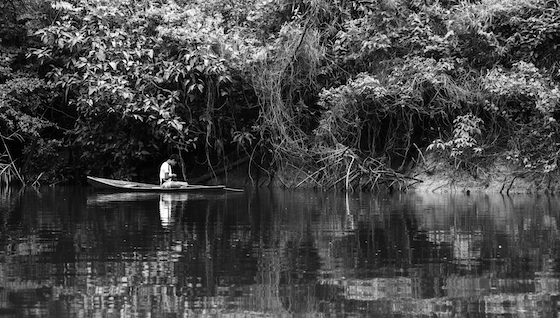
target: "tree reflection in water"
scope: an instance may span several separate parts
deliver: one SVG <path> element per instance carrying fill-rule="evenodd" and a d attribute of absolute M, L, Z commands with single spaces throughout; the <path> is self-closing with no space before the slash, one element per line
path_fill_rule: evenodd
<path fill-rule="evenodd" d="M 558 268 L 558 221 L 559 201 L 552 197 L 418 194 L 384 195 L 325 193 L 309 191 L 249 191 L 242 193 L 199 194 L 95 193 L 89 188 L 43 188 L 0 192 L 2 223 L 0 265 L 0 314 L 16 317 L 34 316 L 51 317 L 168 317 L 172 316 L 293 317 L 341 316 L 388 317 L 508 315 L 555 316 L 559 292 Z"/>

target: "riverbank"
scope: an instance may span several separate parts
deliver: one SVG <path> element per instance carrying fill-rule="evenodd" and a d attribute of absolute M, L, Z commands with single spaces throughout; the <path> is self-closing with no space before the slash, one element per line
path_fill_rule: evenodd
<path fill-rule="evenodd" d="M 465 193 L 528 194 L 551 194 L 560 193 L 560 173 L 556 172 L 545 174 L 526 169 L 520 169 L 504 159 L 497 159 L 480 166 L 472 172 L 457 168 L 447 160 L 433 156 L 428 156 L 406 173 L 407 184 L 397 184 L 391 189 L 380 187 L 378 191 L 391 191 L 389 190 L 438 193 Z M 314 182 L 313 173 L 291 165 L 287 165 L 270 175 L 257 168 L 249 169 L 248 164 L 244 164 L 239 167 L 210 180 L 210 184 L 232 184 L 238 187 L 246 186 L 265 187 L 277 187 L 290 189 L 315 188 L 319 186 Z M 337 188 L 344 189 L 345 183 L 341 181 Z"/>
<path fill-rule="evenodd" d="M 416 180 L 422 180 L 419 182 L 414 182 L 408 189 L 417 192 L 425 192 L 444 193 L 448 192 L 469 193 L 490 193 L 513 194 L 527 193 L 540 194 L 552 194 L 560 192 L 560 174 L 557 172 L 546 173 L 541 173 L 526 169 L 520 169 L 504 159 L 497 159 L 483 167 L 478 167 L 475 171 L 471 172 L 456 168 L 453 164 L 435 157 L 428 157 L 420 164 L 412 170 L 410 174 Z"/>

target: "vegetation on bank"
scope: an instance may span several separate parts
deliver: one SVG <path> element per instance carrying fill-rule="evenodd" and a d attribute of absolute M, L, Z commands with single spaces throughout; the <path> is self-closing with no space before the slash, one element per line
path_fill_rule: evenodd
<path fill-rule="evenodd" d="M 185 162 L 184 174 L 215 172 L 248 157 L 252 169 L 271 175 L 280 170 L 295 170 L 306 175 L 301 181 L 324 189 L 338 186 L 373 190 L 407 183 L 410 166 L 421 161 L 424 153 L 432 151 L 458 169 L 477 174 L 497 158 L 508 160 L 513 167 L 544 178 L 557 175 L 560 150 L 560 9 L 557 0 L 418 1 L 414 0 L 346 1 L 334 0 L 157 0 L 69 0 L 7 0 L 0 7 L 0 93 L 1 181 L 40 184 L 79 180 L 86 174 L 133 179 L 153 178 L 153 168 L 171 152 L 178 152 Z"/>

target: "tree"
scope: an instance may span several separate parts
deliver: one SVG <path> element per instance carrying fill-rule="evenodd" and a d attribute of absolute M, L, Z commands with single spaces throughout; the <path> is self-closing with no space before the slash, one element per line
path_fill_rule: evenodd
<path fill-rule="evenodd" d="M 50 65 L 53 69 L 47 75 L 48 80 L 63 93 L 69 108 L 76 112 L 77 119 L 70 133 L 72 146 L 80 153 L 83 165 L 98 171 L 116 163 L 120 169 L 115 169 L 116 175 L 125 176 L 133 174 L 135 164 L 153 158 L 165 143 L 176 149 L 185 151 L 195 148 L 198 140 L 205 140 L 207 145 L 215 134 L 216 121 L 214 111 L 219 101 L 225 102 L 231 80 L 223 53 L 217 46 L 220 42 L 220 21 L 219 17 L 205 16 L 195 7 L 181 7 L 171 2 L 145 4 L 141 3 L 130 4 L 126 1 L 120 1 L 106 7 L 102 1 L 78 1 L 74 3 L 58 2 L 53 5 L 61 14 L 55 23 L 37 32 L 44 45 L 32 53 L 41 63 Z"/>

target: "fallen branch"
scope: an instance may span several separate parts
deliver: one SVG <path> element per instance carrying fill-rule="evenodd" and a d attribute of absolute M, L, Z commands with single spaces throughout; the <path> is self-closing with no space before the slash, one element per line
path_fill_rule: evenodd
<path fill-rule="evenodd" d="M 10 153 L 6 143 L 5 140 L 6 139 L 2 136 L 1 138 L 7 154 L 10 161 L 10 165 L 12 166 L 13 170 L 20 181 L 24 186 L 25 184 L 25 182 L 23 178 L 20 174 Z"/>
<path fill-rule="evenodd" d="M 202 183 L 220 175 L 226 172 L 236 168 L 250 159 L 249 157 L 244 157 L 222 168 L 214 170 L 194 179 L 190 181 L 191 183 L 196 184 Z"/>
<path fill-rule="evenodd" d="M 320 169 L 311 174 L 310 174 L 304 179 L 295 186 L 294 189 L 299 187 L 302 184 L 315 175 L 319 173 L 326 168 L 324 167 Z M 319 183 L 314 179 L 312 180 L 316 182 L 314 183 Z"/>

